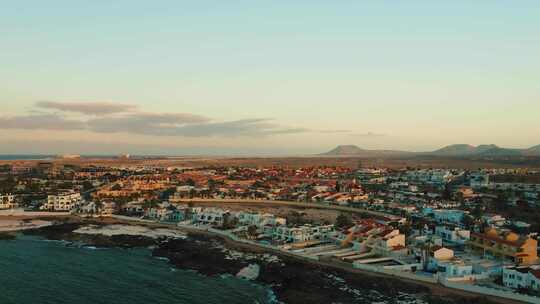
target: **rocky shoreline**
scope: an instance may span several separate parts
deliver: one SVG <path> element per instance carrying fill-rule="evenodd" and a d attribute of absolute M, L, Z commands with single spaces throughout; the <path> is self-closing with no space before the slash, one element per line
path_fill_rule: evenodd
<path fill-rule="evenodd" d="M 255 282 L 271 287 L 279 301 L 285 303 L 409 303 L 418 303 L 477 304 L 492 303 L 483 298 L 458 297 L 444 298 L 431 294 L 430 288 L 421 285 L 392 278 L 383 278 L 376 276 L 356 274 L 314 264 L 285 256 L 278 256 L 267 253 L 261 249 L 239 246 L 215 236 L 201 233 L 188 233 L 186 238 L 151 238 L 143 236 L 125 235 L 108 236 L 97 234 L 79 234 L 74 231 L 88 224 L 98 225 L 103 223 L 97 222 L 85 223 L 78 221 L 73 221 L 32 230 L 23 231 L 24 234 L 40 236 L 48 239 L 75 242 L 97 247 L 119 247 L 123 248 L 144 247 L 151 248 L 153 256 L 168 259 L 170 263 L 179 269 L 194 270 L 204 275 L 211 276 L 227 274 L 235 275 L 243 268 L 254 263 L 260 266 L 260 274 Z"/>

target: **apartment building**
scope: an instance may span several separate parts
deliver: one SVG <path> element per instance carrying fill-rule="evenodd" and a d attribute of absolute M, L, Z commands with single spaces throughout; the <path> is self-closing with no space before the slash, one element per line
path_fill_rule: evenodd
<path fill-rule="evenodd" d="M 466 244 L 474 251 L 484 256 L 492 257 L 513 262 L 518 265 L 530 265 L 536 263 L 538 259 L 537 252 L 537 242 L 536 240 L 526 236 L 521 236 L 512 232 L 506 232 L 500 231 L 494 228 L 490 228 L 483 233 L 471 233 L 471 240 Z"/>
<path fill-rule="evenodd" d="M 42 210 L 59 211 L 70 211 L 76 207 L 81 204 L 82 200 L 81 194 L 77 192 L 69 192 L 53 195 L 48 195 L 47 201 L 41 208 Z"/>
<path fill-rule="evenodd" d="M 10 209 L 15 207 L 16 206 L 15 201 L 15 195 L 9 194 L 3 194 L 1 195 L 0 196 L 0 209 Z"/>

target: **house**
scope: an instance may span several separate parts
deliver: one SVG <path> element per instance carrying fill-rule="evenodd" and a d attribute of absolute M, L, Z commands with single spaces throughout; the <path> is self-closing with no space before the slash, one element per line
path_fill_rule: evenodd
<path fill-rule="evenodd" d="M 401 233 L 398 229 L 389 229 L 382 231 L 376 239 L 372 246 L 374 252 L 381 255 L 386 256 L 407 255 L 408 251 L 405 245 L 406 240 L 405 235 Z"/>
<path fill-rule="evenodd" d="M 304 242 L 314 240 L 319 240 L 324 241 L 330 239 L 334 232 L 334 226 L 332 225 L 315 226 L 307 225 L 298 227 L 294 227 L 278 226 L 273 229 L 272 234 L 272 238 L 280 241 L 296 243 L 300 242 Z"/>
<path fill-rule="evenodd" d="M 468 187 L 461 187 L 456 191 L 456 195 L 465 199 L 475 197 L 475 194 L 472 188 Z"/>
<path fill-rule="evenodd" d="M 406 255 L 408 251 L 405 245 L 405 235 L 400 233 L 398 229 L 395 229 L 385 223 L 371 219 L 363 219 L 356 222 L 356 225 L 337 235 L 336 241 L 340 243 L 341 247 L 346 247 L 351 244 L 353 249 L 362 253 L 372 252 L 370 253 L 386 256 L 397 256 Z"/>
<path fill-rule="evenodd" d="M 435 246 L 430 249 L 429 254 L 427 266 L 428 270 L 435 271 L 438 273 L 443 275 L 448 278 L 454 278 L 471 276 L 473 273 L 473 268 L 472 264 L 467 263 L 463 260 L 455 257 L 453 250 L 443 247 Z"/>
<path fill-rule="evenodd" d="M 116 203 L 109 201 L 105 201 L 107 202 L 103 202 L 101 207 L 100 210 L 100 214 L 103 216 L 112 216 L 116 209 Z"/>
<path fill-rule="evenodd" d="M 488 187 L 489 185 L 489 175 L 485 173 L 481 172 L 476 172 L 471 174 L 470 173 L 469 179 L 471 188 L 475 189 L 479 189 Z"/>
<path fill-rule="evenodd" d="M 528 289 L 538 291 L 540 291 L 540 265 L 533 265 L 535 266 L 519 267 L 509 267 L 503 269 L 503 285 L 515 289 Z"/>
<path fill-rule="evenodd" d="M 133 215 L 141 215 L 144 213 L 143 202 L 135 201 L 131 201 L 133 202 L 127 202 L 129 203 L 123 205 L 121 211 L 126 214 Z"/>
<path fill-rule="evenodd" d="M 501 231 L 494 228 L 489 228 L 483 233 L 471 233 L 471 238 L 467 245 L 475 252 L 483 256 L 487 256 L 509 261 L 510 261 L 518 265 L 530 265 L 536 263 L 538 259 L 537 252 L 537 240 L 531 238 L 527 236 L 522 236 L 513 232 L 505 231 Z"/>
<path fill-rule="evenodd" d="M 259 228 L 267 225 L 272 226 L 282 225 L 282 226 L 286 225 L 286 218 L 276 217 L 275 215 L 266 213 L 255 213 L 243 212 L 241 211 L 236 214 L 237 219 L 238 217 L 239 224 L 249 226 L 253 225 L 259 227 Z"/>
<path fill-rule="evenodd" d="M 116 204 L 113 202 L 104 202 L 100 203 L 90 202 L 86 202 L 88 203 L 83 203 L 77 207 L 77 212 L 79 212 L 83 214 L 92 215 L 107 216 L 111 216 L 114 212 L 116 209 Z"/>
<path fill-rule="evenodd" d="M 222 226 L 224 222 L 224 217 L 230 214 L 229 210 L 224 210 L 217 208 L 193 208 L 193 219 L 192 217 L 193 222 L 205 225 Z"/>
<path fill-rule="evenodd" d="M 438 209 L 437 210 L 433 210 L 434 218 L 437 223 L 442 224 L 452 224 L 461 225 L 463 221 L 465 215 L 465 211 L 460 210 L 456 210 Z"/>
<path fill-rule="evenodd" d="M 439 225 L 435 227 L 435 234 L 439 236 L 446 242 L 457 244 L 465 244 L 470 238 L 470 231 L 456 227 L 451 227 L 444 225 Z"/>
<path fill-rule="evenodd" d="M 505 224 L 506 220 L 505 218 L 499 215 L 495 214 L 486 214 L 481 217 L 482 222 L 486 223 L 489 226 L 494 226 L 501 227 Z"/>

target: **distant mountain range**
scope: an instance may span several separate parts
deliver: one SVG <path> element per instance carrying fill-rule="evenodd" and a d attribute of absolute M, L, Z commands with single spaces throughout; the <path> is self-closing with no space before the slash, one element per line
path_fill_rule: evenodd
<path fill-rule="evenodd" d="M 527 149 L 517 149 L 503 148 L 493 144 L 476 146 L 465 144 L 453 144 L 431 152 L 413 152 L 389 150 L 373 150 L 363 149 L 354 145 L 341 145 L 328 152 L 319 155 L 323 156 L 360 156 L 364 157 L 399 156 L 414 156 L 416 155 L 450 157 L 487 157 L 510 156 L 540 156 L 540 145 Z"/>

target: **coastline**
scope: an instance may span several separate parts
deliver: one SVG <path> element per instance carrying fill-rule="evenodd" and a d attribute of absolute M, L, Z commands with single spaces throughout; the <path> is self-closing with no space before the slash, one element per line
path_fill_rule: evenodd
<path fill-rule="evenodd" d="M 191 227 L 179 227 L 171 224 L 113 218 L 89 219 L 71 216 L 63 218 L 63 222 L 53 226 L 23 231 L 22 233 L 42 236 L 48 239 L 79 241 L 92 246 L 129 248 L 134 247 L 151 247 L 154 256 L 168 259 L 170 263 L 181 269 L 192 269 L 209 276 L 227 274 L 235 275 L 238 271 L 255 260 L 261 264 L 261 274 L 256 281 L 272 288 L 279 301 L 286 303 L 304 303 L 308 298 L 311 303 L 345 302 L 357 302 L 358 295 L 366 296 L 365 292 L 369 290 L 376 293 L 371 300 L 404 298 L 402 303 L 493 303 L 510 304 L 523 302 L 490 296 L 486 296 L 433 284 L 341 266 L 331 262 L 310 260 L 282 251 L 236 241 L 220 234 Z M 121 234 L 109 236 L 96 234 L 78 234 L 73 232 L 81 227 L 91 225 L 104 226 L 112 224 L 120 224 L 132 226 L 142 226 L 152 229 L 172 229 L 182 231 L 188 238 L 153 239 L 143 236 Z M 268 263 L 256 256 L 266 255 L 277 256 L 282 263 Z M 230 251 L 245 256 L 251 256 L 251 260 L 229 258 Z"/>

